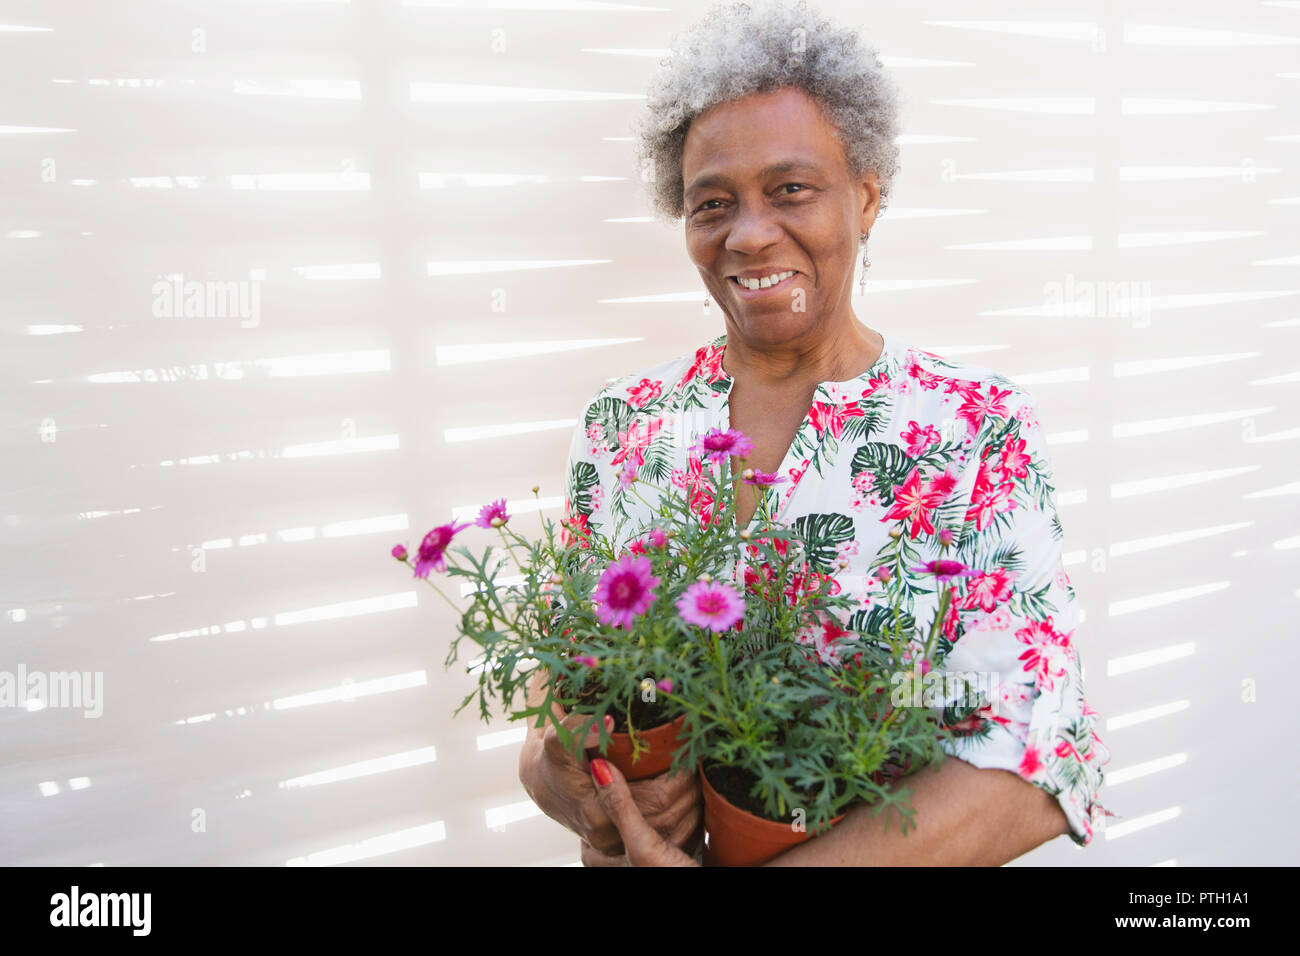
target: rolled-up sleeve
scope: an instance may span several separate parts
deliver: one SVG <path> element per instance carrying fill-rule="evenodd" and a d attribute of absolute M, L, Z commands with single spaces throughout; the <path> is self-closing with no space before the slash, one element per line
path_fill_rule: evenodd
<path fill-rule="evenodd" d="M 957 557 L 977 572 L 961 580 L 945 628 L 953 644 L 941 666 L 944 671 L 979 675 L 984 692 L 980 707 L 949 715 L 958 737 L 944 746 L 950 754 L 975 766 L 1008 770 L 1056 797 L 1068 821 L 1071 838 L 1077 846 L 1087 846 L 1108 812 L 1098 801 L 1109 752 L 1097 732 L 1098 716 L 1085 700 L 1082 656 L 1076 639 L 1081 616 L 1075 593 L 1062 561 L 1062 530 L 1045 438 L 1032 397 L 1018 389 L 1008 401 L 1010 413 L 981 435 L 988 435 L 971 451 L 970 467 L 976 470 Z"/>

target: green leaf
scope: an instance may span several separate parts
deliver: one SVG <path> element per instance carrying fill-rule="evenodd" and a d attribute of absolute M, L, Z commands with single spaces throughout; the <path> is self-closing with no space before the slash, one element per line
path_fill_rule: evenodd
<path fill-rule="evenodd" d="M 851 475 L 855 477 L 862 472 L 870 472 L 874 477 L 873 487 L 879 491 L 883 504 L 892 505 L 894 488 L 905 481 L 916 466 L 916 462 L 902 449 L 895 445 L 881 442 L 870 442 L 857 449 L 851 464 Z"/>
<path fill-rule="evenodd" d="M 573 514 L 590 516 L 593 510 L 591 501 L 593 488 L 599 484 L 599 477 L 596 467 L 590 462 L 580 461 L 575 463 L 570 473 L 568 490 Z"/>
<path fill-rule="evenodd" d="M 839 556 L 837 546 L 854 539 L 854 522 L 849 516 L 841 514 L 808 514 L 793 521 L 794 531 L 805 541 L 809 562 L 817 570 L 823 573 L 832 571 Z"/>
<path fill-rule="evenodd" d="M 621 448 L 620 433 L 625 434 L 635 414 L 631 405 L 623 399 L 607 396 L 594 401 L 587 407 L 584 418 L 584 426 L 588 428 L 595 423 L 599 423 L 603 429 L 603 443 L 612 451 L 617 451 Z"/>

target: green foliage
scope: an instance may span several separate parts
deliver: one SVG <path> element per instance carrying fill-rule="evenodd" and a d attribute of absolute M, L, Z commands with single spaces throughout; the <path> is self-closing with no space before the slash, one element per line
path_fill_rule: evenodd
<path fill-rule="evenodd" d="M 479 550 L 458 546 L 447 551 L 447 577 L 470 586 L 466 597 L 454 602 L 460 618 L 445 663 L 468 666 L 478 686 L 462 700 L 456 712 L 475 702 L 484 721 L 498 712 L 536 727 L 550 722 L 566 747 L 578 752 L 589 729 L 600 729 L 602 752 L 610 742 L 601 720 L 607 715 L 634 734 L 684 714 L 687 719 L 673 767 L 727 766 L 754 780 L 750 795 L 775 820 L 801 808 L 813 833 L 857 802 L 896 807 L 907 827 L 909 812 L 896 776 L 943 760 L 941 708 L 894 705 L 896 677 L 912 668 L 919 644 L 932 656 L 946 644 L 915 640 L 917 623 L 908 609 L 920 591 L 903 571 L 921 558 L 904 533 L 896 535 L 884 555 L 892 606 L 862 610 L 855 595 L 831 595 L 840 544 L 852 540 L 854 524 L 847 515 L 809 514 L 786 526 L 771 519 L 778 496 L 760 494 L 754 522 L 744 531 L 736 527 L 736 495 L 729 461 L 704 467 L 704 480 L 715 504 L 709 521 L 691 509 L 686 490 L 634 482 L 628 495 L 651 489 L 657 545 L 644 527 L 634 541 L 624 540 L 621 524 L 611 536 L 545 520 L 542 537 L 527 540 L 507 524 L 494 530 L 500 544 Z M 625 543 L 645 555 L 657 580 L 654 600 L 631 628 L 613 627 L 599 618 L 593 597 L 610 562 L 626 553 Z M 740 626 L 718 633 L 685 622 L 675 605 L 687 589 L 702 579 L 726 583 L 745 599 Z M 854 466 L 879 468 L 877 481 L 891 487 L 911 470 L 911 460 L 891 446 L 873 444 Z M 596 469 L 579 465 L 568 487 L 572 516 L 589 514 Z M 623 412 L 615 403 L 598 414 L 609 429 Z M 560 724 L 572 712 L 589 717 L 574 731 Z"/>
<path fill-rule="evenodd" d="M 851 464 L 851 475 L 855 477 L 864 470 L 874 474 L 873 486 L 878 492 L 883 503 L 892 504 L 894 488 L 904 482 L 916 466 L 916 462 L 902 449 L 896 445 L 885 442 L 870 442 L 860 447 L 855 454 Z"/>

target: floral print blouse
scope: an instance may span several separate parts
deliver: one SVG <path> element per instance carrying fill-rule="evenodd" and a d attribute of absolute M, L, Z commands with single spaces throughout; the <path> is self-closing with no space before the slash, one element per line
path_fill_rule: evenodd
<path fill-rule="evenodd" d="M 882 332 L 886 345 L 875 365 L 853 380 L 821 383 L 777 474 L 786 481 L 766 488 L 764 507 L 778 521 L 811 536 L 811 562 L 818 573 L 834 577 L 833 594 L 847 588 L 861 608 L 844 627 L 871 630 L 882 622 L 892 597 L 903 605 L 905 626 L 914 623 L 927 635 L 941 597 L 930 573 L 912 570 L 940 557 L 962 562 L 977 573 L 952 579 L 955 591 L 938 640 L 941 671 L 987 674 L 986 694 L 944 709 L 944 721 L 959 734 L 947 752 L 977 767 L 1009 770 L 1055 797 L 1065 812 L 1075 845 L 1087 846 L 1108 812 L 1097 799 L 1110 753 L 1096 732 L 1098 716 L 1085 700 L 1080 656 L 1073 639 L 1080 617 L 1074 590 L 1062 562 L 1062 535 L 1047 445 L 1031 394 L 994 371 L 915 349 Z M 638 479 L 688 489 L 693 510 L 707 523 L 714 501 L 691 445 L 710 428 L 728 428 L 731 379 L 724 370 L 725 333 L 691 354 L 609 382 L 588 403 L 570 446 L 565 499 L 565 519 L 625 545 L 651 522 L 644 483 L 625 488 L 619 472 L 634 468 Z M 833 622 L 813 638 L 824 660 L 835 660 L 844 631 Z"/>

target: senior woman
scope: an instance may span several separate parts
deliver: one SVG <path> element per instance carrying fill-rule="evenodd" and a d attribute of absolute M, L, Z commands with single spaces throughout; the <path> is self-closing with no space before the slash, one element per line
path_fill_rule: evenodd
<path fill-rule="evenodd" d="M 575 530 L 620 531 L 624 544 L 651 520 L 651 511 L 619 476 L 654 476 L 691 489 L 692 506 L 706 521 L 713 501 L 692 479 L 700 464 L 689 448 L 708 428 L 739 428 L 754 448 L 732 465 L 779 476 L 769 493 L 779 523 L 814 514 L 840 529 L 836 580 L 866 607 L 887 602 L 879 552 L 901 534 L 915 566 L 947 555 L 978 569 L 961 582 L 942 631 L 951 645 L 943 669 L 997 674 L 995 698 L 967 722 L 940 768 L 906 776 L 918 827 L 906 836 L 884 816 L 859 806 L 832 830 L 779 855 L 770 865 L 879 864 L 1000 865 L 1061 834 L 1085 846 L 1105 811 L 1096 799 L 1109 753 L 1094 730 L 1096 715 L 1084 700 L 1079 656 L 1071 639 L 1080 615 L 1063 562 L 1051 467 L 1032 395 L 994 371 L 921 351 L 860 321 L 853 306 L 854 264 L 879 218 L 897 168 L 898 94 L 872 51 L 804 6 L 714 7 L 678 44 L 649 100 L 639 158 L 653 164 L 652 193 L 657 213 L 684 222 L 686 251 L 721 314 L 724 331 L 689 355 L 612 380 L 590 401 L 573 439 L 568 470 L 566 517 Z M 557 743 L 553 729 L 534 729 L 520 752 L 520 780 L 543 811 L 579 834 L 587 865 L 692 865 L 702 814 L 698 779 L 689 773 L 629 783 L 603 759 L 577 760 Z M 933 592 L 914 597 L 913 619 L 932 620 L 939 596 Z M 738 488 L 738 525 L 751 523 L 757 502 Z M 830 642 L 820 648 L 829 661 L 837 652 Z"/>

